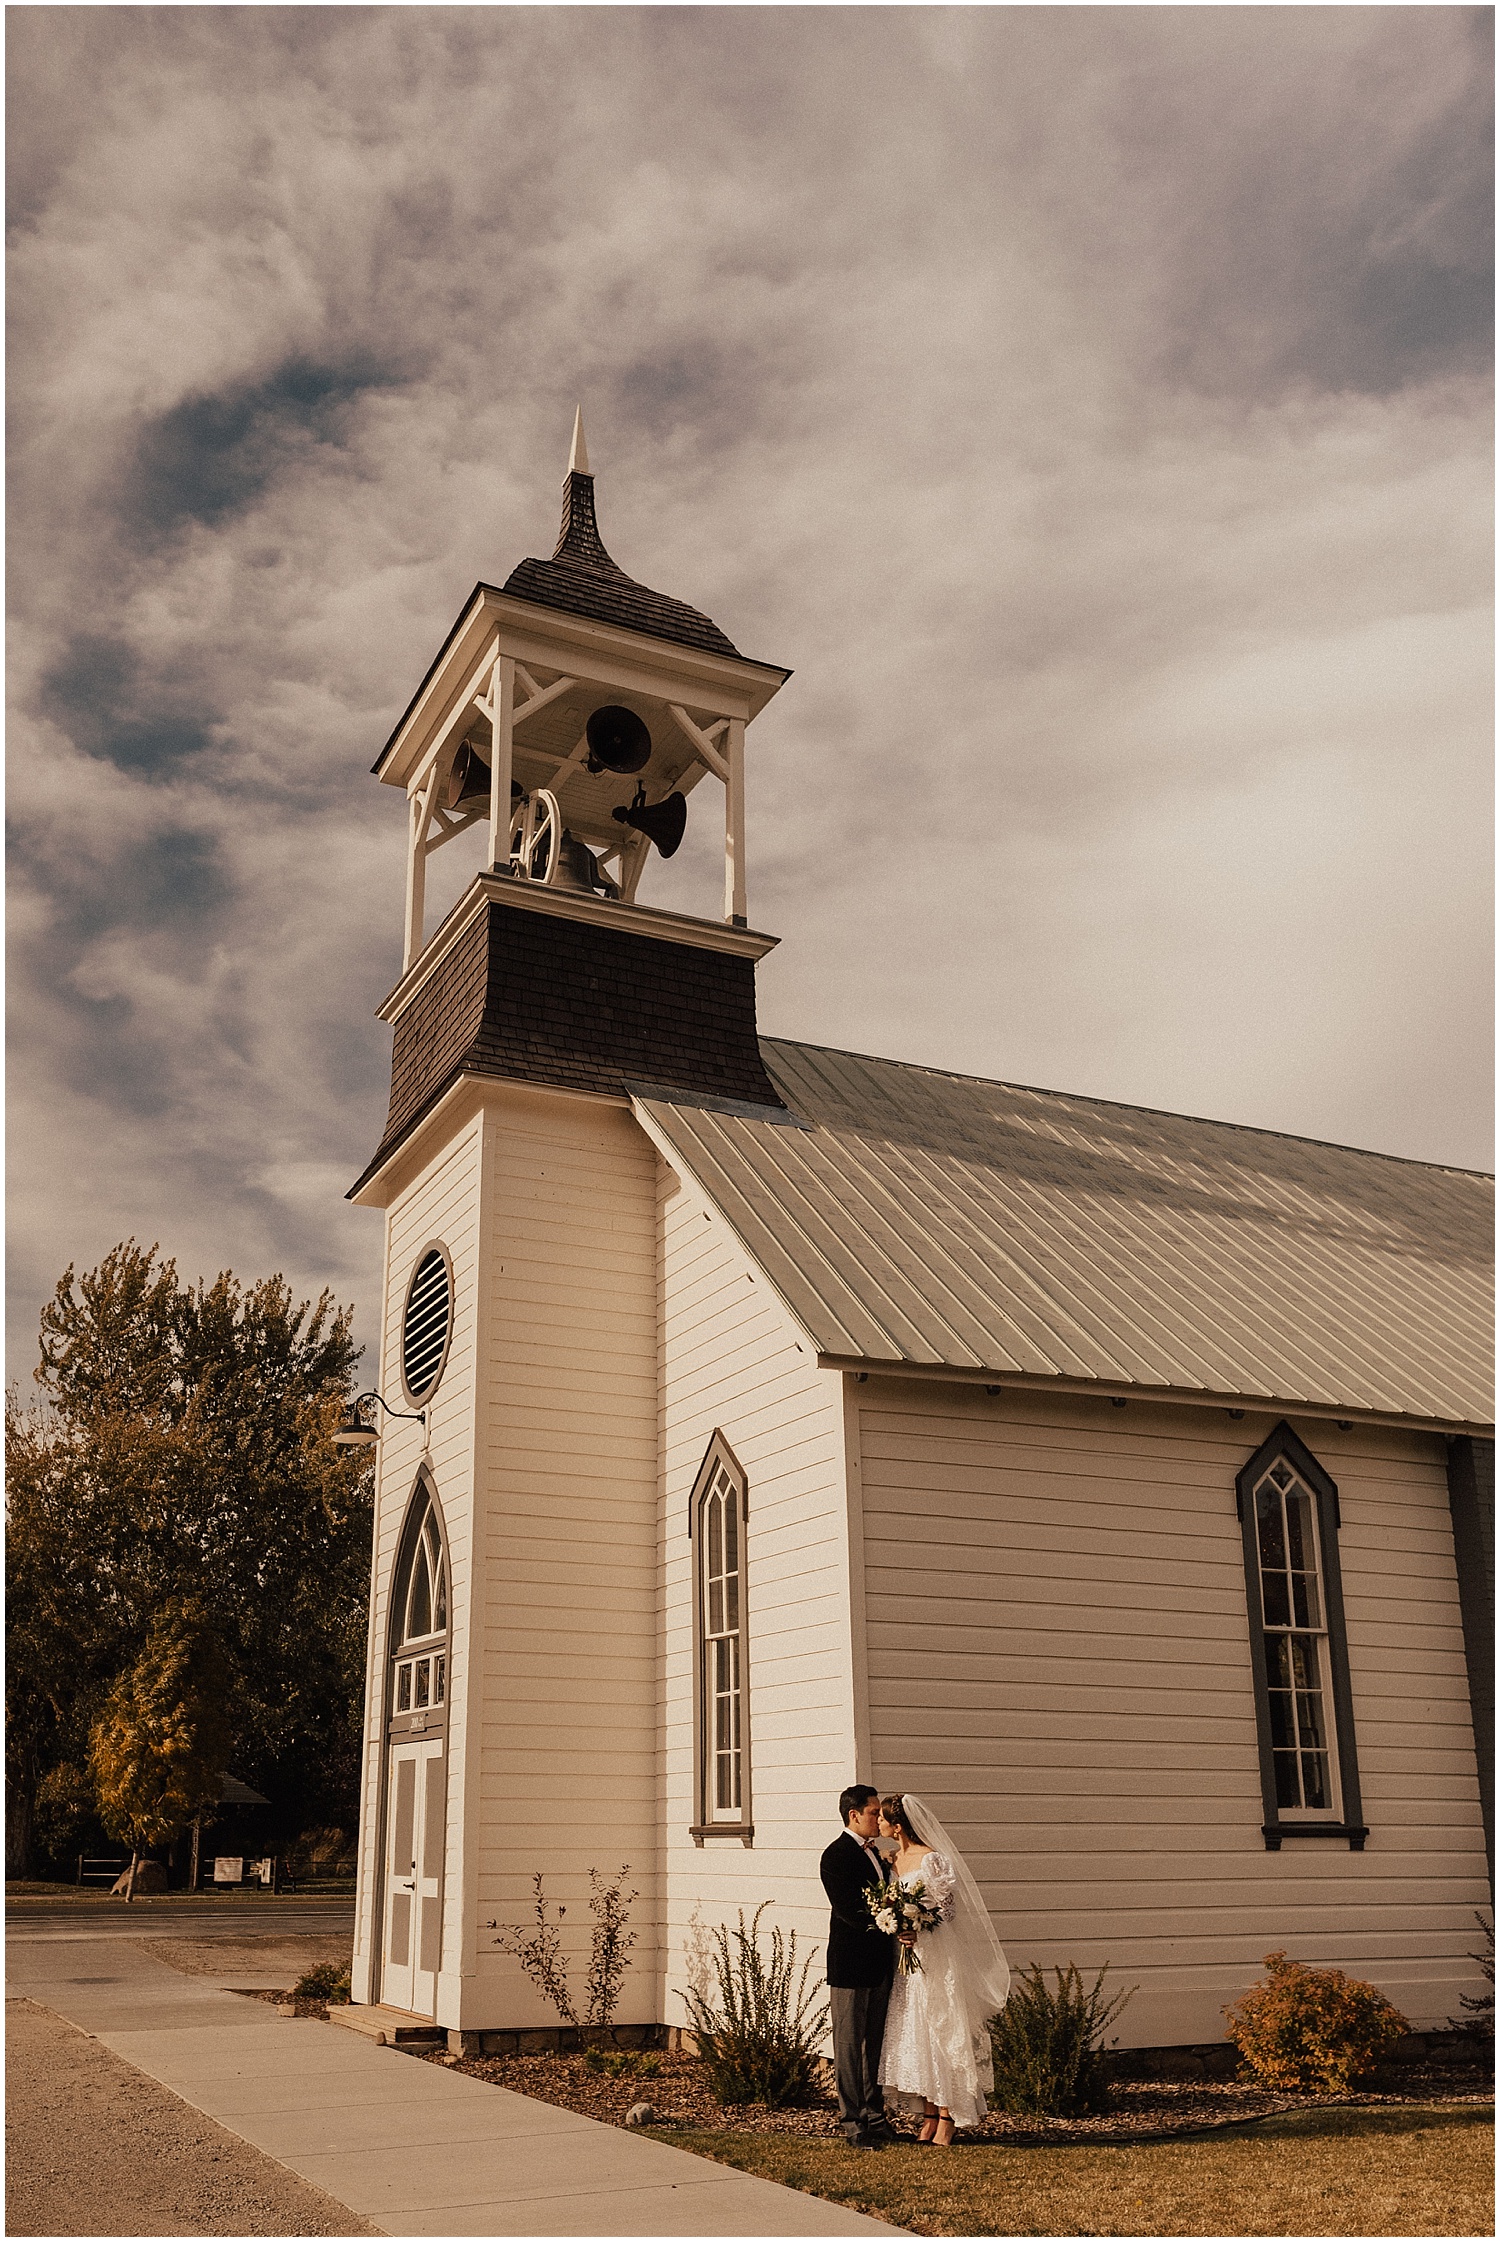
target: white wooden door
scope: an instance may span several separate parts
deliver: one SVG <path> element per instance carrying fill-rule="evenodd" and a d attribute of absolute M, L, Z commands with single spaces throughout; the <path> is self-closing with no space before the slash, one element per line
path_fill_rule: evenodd
<path fill-rule="evenodd" d="M 427 2017 L 435 2016 L 441 1933 L 442 1875 L 445 1844 L 445 1772 L 442 1742 L 434 1740 L 392 1746 L 387 1810 L 386 1893 L 381 1997 L 384 2004 Z"/>

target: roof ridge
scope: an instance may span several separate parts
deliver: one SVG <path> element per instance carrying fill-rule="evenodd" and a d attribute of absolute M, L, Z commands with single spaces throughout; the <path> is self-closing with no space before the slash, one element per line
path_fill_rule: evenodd
<path fill-rule="evenodd" d="M 848 1058 L 875 1065 L 991 1087 L 1025 1091 L 1033 1095 L 1066 1099 L 1205 1126 L 1348 1153 L 1438 1173 L 1454 1174 L 1494 1182 L 1494 1172 L 1467 1168 L 1453 1162 L 1425 1161 L 1364 1146 L 1356 1146 L 1251 1124 L 1145 1105 L 1086 1092 L 1062 1090 L 1052 1086 L 1027 1084 L 873 1054 L 761 1034 L 760 1043 Z"/>

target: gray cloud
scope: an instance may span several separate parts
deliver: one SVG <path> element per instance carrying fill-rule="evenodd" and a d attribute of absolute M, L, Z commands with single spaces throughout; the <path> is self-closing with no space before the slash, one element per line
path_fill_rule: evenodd
<path fill-rule="evenodd" d="M 367 769 L 473 582 L 551 548 L 572 403 L 584 400 L 606 541 L 624 568 L 710 613 L 746 651 L 797 669 L 751 734 L 752 914 L 785 939 L 762 970 L 762 1019 L 775 1032 L 1474 1164 L 1487 1160 L 1489 14 L 1463 8 L 184 8 L 11 10 L 12 1107 L 13 1368 L 28 1364 L 38 1302 L 58 1270 L 134 1229 L 197 1268 L 271 1269 L 374 1300 L 379 1222 L 340 1198 L 380 1131 L 388 1040 L 370 1014 L 400 962 L 401 807 Z M 649 875 L 662 902 L 718 910 L 711 788 L 703 788 L 680 857 Z M 435 909 L 469 876 L 461 842 L 435 859 Z"/>

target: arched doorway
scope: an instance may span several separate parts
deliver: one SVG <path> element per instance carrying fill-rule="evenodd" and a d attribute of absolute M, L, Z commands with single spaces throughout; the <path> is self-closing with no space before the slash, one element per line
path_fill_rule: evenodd
<path fill-rule="evenodd" d="M 425 1468 L 414 1490 L 398 1548 L 390 1608 L 385 1683 L 387 1750 L 380 2000 L 386 2005 L 424 2016 L 435 2016 L 442 1927 L 443 1875 L 446 1838 L 446 1738 L 449 1671 L 449 1572 L 446 1542 L 435 1488 Z"/>

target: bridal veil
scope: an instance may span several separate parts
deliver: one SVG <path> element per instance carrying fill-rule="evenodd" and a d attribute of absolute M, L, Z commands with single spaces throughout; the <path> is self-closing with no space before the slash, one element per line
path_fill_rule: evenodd
<path fill-rule="evenodd" d="M 1011 1972 L 975 1878 L 934 1811 L 916 1794 L 903 1794 L 902 1802 L 915 1835 L 924 1844 L 943 1855 L 952 1867 L 955 1881 L 953 1922 L 948 1927 L 952 1940 L 957 1979 L 976 2046 L 989 2056 L 988 2021 L 1004 2004 L 1009 1990 Z"/>

